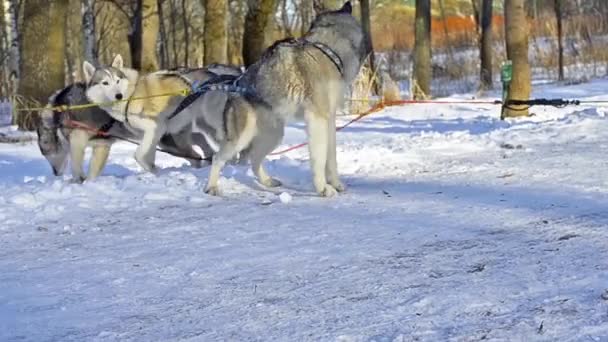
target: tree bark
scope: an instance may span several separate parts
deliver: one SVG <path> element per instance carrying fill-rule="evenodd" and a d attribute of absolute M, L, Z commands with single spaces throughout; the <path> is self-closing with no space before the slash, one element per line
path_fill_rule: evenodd
<path fill-rule="evenodd" d="M 558 80 L 563 82 L 564 78 L 564 59 L 563 38 L 563 27 L 562 18 L 563 20 L 562 11 L 562 0 L 554 0 L 554 8 L 557 24 L 558 53 Z"/>
<path fill-rule="evenodd" d="M 157 43 L 159 27 L 158 4 L 156 0 L 143 0 L 141 10 L 142 8 L 142 30 L 141 45 L 142 49 L 141 54 L 141 70 L 145 72 L 150 72 L 158 70 Z"/>
<path fill-rule="evenodd" d="M 360 0 L 361 12 L 361 21 L 364 34 L 370 53 L 369 58 L 370 68 L 372 72 L 370 75 L 372 84 L 372 88 L 375 94 L 378 95 L 380 91 L 379 90 L 379 85 L 377 81 L 376 65 L 375 56 L 373 48 L 373 44 L 371 32 L 370 15 L 370 7 L 369 0 Z"/>
<path fill-rule="evenodd" d="M 52 2 L 44 0 L 29 0 L 25 2 L 24 15 L 29 25 L 24 25 L 23 36 L 23 73 L 19 88 L 19 93 L 42 104 L 46 103 L 50 95 L 55 91 L 63 87 L 65 83 L 65 23 L 67 15 L 68 0 L 56 0 Z M 25 115 L 17 119 L 17 122 L 22 129 L 34 129 L 37 124 L 37 120 L 29 120 Z"/>
<path fill-rule="evenodd" d="M 432 75 L 431 60 L 431 7 L 430 0 L 416 0 L 415 29 L 414 63 L 413 92 L 414 99 L 422 99 L 430 96 L 430 88 Z"/>
<path fill-rule="evenodd" d="M 312 0 L 303 0 L 300 2 L 300 6 L 301 26 L 301 35 L 304 35 L 310 28 L 312 22 L 313 2 Z"/>
<path fill-rule="evenodd" d="M 20 35 L 18 22 L 19 16 L 19 0 L 7 0 L 9 1 L 4 3 L 6 10 L 5 15 L 8 41 L 10 41 L 10 47 L 8 59 L 8 66 L 9 78 L 12 82 L 11 86 L 14 93 L 19 87 L 19 82 L 21 75 L 21 48 Z M 9 8 L 6 8 L 7 3 Z"/>
<path fill-rule="evenodd" d="M 480 77 L 481 90 L 487 90 L 492 89 L 493 80 L 492 69 L 492 60 L 493 56 L 492 45 L 492 28 L 493 6 L 493 0 L 483 0 L 482 4 L 480 26 L 481 31 L 480 46 L 480 60 L 481 64 Z"/>
<path fill-rule="evenodd" d="M 166 29 L 164 22 L 164 15 L 163 6 L 164 0 L 157 0 L 158 7 L 159 19 L 159 32 L 160 38 L 159 43 L 160 67 L 164 69 L 168 68 L 168 48 L 167 44 L 168 40 Z"/>
<path fill-rule="evenodd" d="M 525 100 L 529 100 L 531 89 L 531 83 L 530 68 L 528 58 L 528 31 L 529 29 L 527 21 L 524 0 L 505 0 L 504 8 L 506 41 L 507 58 L 511 60 L 513 64 L 513 75 L 508 94 L 508 99 Z M 529 114 L 525 106 L 511 106 L 503 110 L 502 118 L 511 117 L 528 116 Z"/>
<path fill-rule="evenodd" d="M 184 28 L 184 40 L 185 44 L 184 53 L 184 66 L 188 66 L 189 64 L 189 26 L 187 12 L 186 0 L 182 0 L 181 4 L 182 14 L 182 20 Z"/>
<path fill-rule="evenodd" d="M 131 66 L 135 69 L 140 70 L 142 66 L 142 12 L 143 0 L 135 0 L 133 15 L 130 19 L 131 23 L 130 31 L 128 35 L 128 39 L 131 58 Z"/>
<path fill-rule="evenodd" d="M 326 11 L 333 10 L 337 9 L 339 7 L 338 4 L 338 0 L 312 0 L 313 2 L 313 7 L 315 14 L 316 15 L 317 15 Z"/>
<path fill-rule="evenodd" d="M 89 62 L 95 65 L 97 64 L 98 55 L 97 51 L 96 32 L 95 9 L 95 0 L 81 0 L 82 23 L 83 39 L 84 59 Z"/>
<path fill-rule="evenodd" d="M 243 40 L 243 59 L 246 67 L 257 61 L 262 54 L 265 48 L 265 30 L 269 22 L 272 18 L 276 4 L 276 0 L 249 0 L 249 8 L 245 20 Z"/>
<path fill-rule="evenodd" d="M 205 15 L 204 20 L 205 24 L 204 37 L 204 64 L 207 65 L 213 63 L 227 63 L 227 0 L 202 0 L 205 7 Z"/>

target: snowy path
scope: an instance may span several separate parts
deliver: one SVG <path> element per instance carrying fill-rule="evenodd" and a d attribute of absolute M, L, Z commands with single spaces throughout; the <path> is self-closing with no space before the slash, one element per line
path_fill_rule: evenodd
<path fill-rule="evenodd" d="M 535 108 L 536 117 L 507 123 L 497 120 L 497 107 L 483 107 L 420 105 L 388 109 L 339 133 L 339 165 L 349 192 L 333 199 L 319 199 L 313 194 L 305 148 L 268 162 L 269 173 L 283 180 L 293 200 L 282 204 L 276 195 L 259 187 L 245 167 L 227 167 L 219 184 L 226 197 L 212 198 L 201 192 L 208 170 L 191 170 L 181 160 L 162 155 L 163 171 L 157 176 L 141 173 L 132 159 L 133 146 L 117 144 L 103 177 L 89 184 L 75 185 L 52 177 L 35 144 L 0 145 L 0 332 L 0 341 L 565 341 L 608 341 L 608 301 L 600 298 L 608 286 L 608 121 L 601 110 L 592 108 Z M 605 98 L 606 80 L 573 87 L 541 87 L 541 96 Z M 296 124 L 285 141 L 286 145 L 303 140 L 303 131 Z"/>

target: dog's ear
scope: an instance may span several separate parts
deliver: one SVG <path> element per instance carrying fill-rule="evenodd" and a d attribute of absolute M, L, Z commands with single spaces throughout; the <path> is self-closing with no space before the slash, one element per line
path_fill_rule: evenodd
<path fill-rule="evenodd" d="M 348 1 L 337 11 L 344 13 L 352 14 L 352 6 L 350 1 Z"/>
<path fill-rule="evenodd" d="M 94 65 L 85 60 L 83 63 L 83 73 L 85 81 L 88 84 L 91 80 L 96 69 Z"/>
<path fill-rule="evenodd" d="M 114 59 L 111 66 L 118 69 L 122 69 L 124 65 L 122 57 L 120 54 L 117 54 Z"/>

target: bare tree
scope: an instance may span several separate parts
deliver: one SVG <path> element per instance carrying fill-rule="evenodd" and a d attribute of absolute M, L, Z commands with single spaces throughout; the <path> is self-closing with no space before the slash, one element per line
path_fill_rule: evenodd
<path fill-rule="evenodd" d="M 554 9 L 556 18 L 557 26 L 558 51 L 558 81 L 564 81 L 564 59 L 563 38 L 563 25 L 562 21 L 563 17 L 562 12 L 562 0 L 554 0 Z"/>
<path fill-rule="evenodd" d="M 481 62 L 480 79 L 480 88 L 483 90 L 487 90 L 492 88 L 493 79 L 492 72 L 492 29 L 493 7 L 493 0 L 483 0 L 481 7 L 480 29 L 481 33 L 480 42 L 480 58 Z"/>
<path fill-rule="evenodd" d="M 528 100 L 530 95 L 531 88 L 530 69 L 528 58 L 528 28 L 524 0 L 505 0 L 504 10 L 507 57 L 513 64 L 513 77 L 508 92 L 508 100 Z M 528 116 L 528 111 L 526 106 L 507 106 L 502 114 L 503 118 L 509 117 Z"/>
<path fill-rule="evenodd" d="M 257 61 L 262 54 L 265 48 L 265 30 L 269 22 L 272 18 L 276 4 L 275 0 L 249 0 L 249 8 L 245 20 L 245 26 L 243 40 L 243 58 L 245 66 L 248 66 Z"/>
<path fill-rule="evenodd" d="M 431 60 L 431 7 L 430 0 L 416 0 L 415 29 L 414 63 L 413 92 L 414 99 L 420 99 L 428 97 L 430 94 L 431 79 L 432 75 Z"/>
<path fill-rule="evenodd" d="M 226 63 L 228 58 L 227 53 L 227 0 L 202 0 L 205 7 L 205 21 L 204 44 L 205 48 L 204 55 L 204 64 L 207 65 L 213 63 Z"/>
<path fill-rule="evenodd" d="M 95 0 L 81 0 L 82 25 L 83 39 L 84 55 L 84 59 L 90 62 L 96 64 L 98 56 L 97 53 L 96 31 L 95 14 Z"/>

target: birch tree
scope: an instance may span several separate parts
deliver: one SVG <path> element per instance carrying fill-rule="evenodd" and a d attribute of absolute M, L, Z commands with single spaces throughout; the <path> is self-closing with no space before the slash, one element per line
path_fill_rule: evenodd
<path fill-rule="evenodd" d="M 97 51 L 96 30 L 95 7 L 95 0 L 81 0 L 82 27 L 83 37 L 83 50 L 84 59 L 90 63 L 97 64 L 98 53 Z"/>

